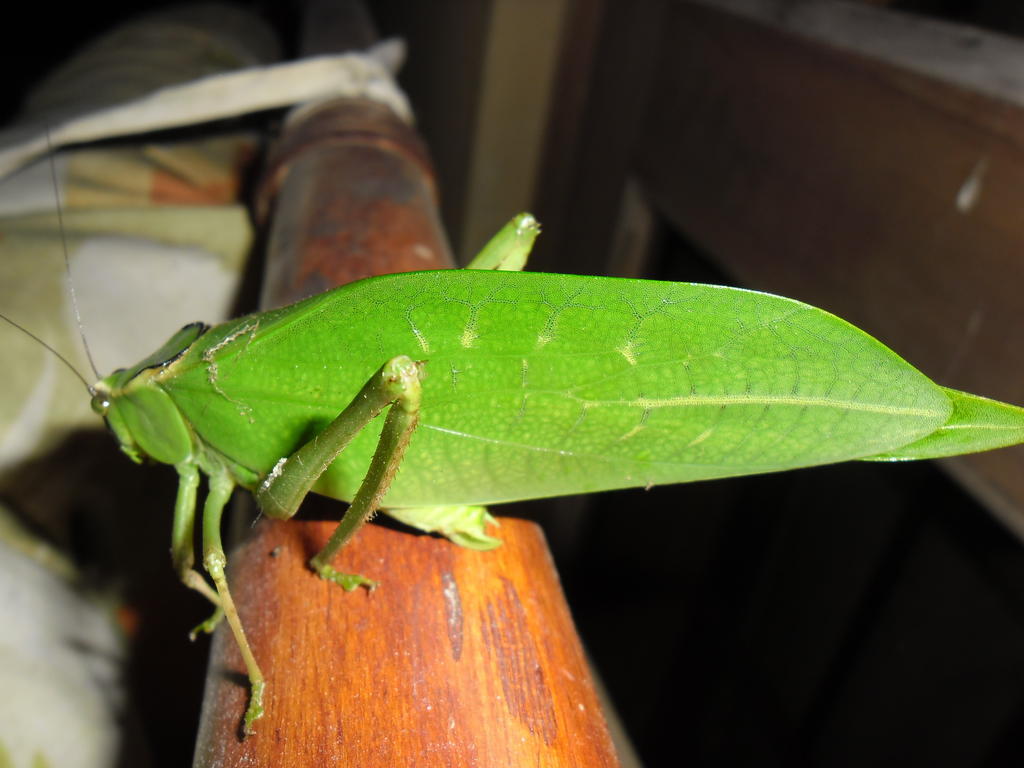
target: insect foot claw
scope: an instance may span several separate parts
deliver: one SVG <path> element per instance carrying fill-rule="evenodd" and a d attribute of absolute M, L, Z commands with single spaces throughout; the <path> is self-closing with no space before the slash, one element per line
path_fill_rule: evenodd
<path fill-rule="evenodd" d="M 200 633 L 211 634 L 218 625 L 224 616 L 222 607 L 217 607 L 211 616 L 192 629 L 189 634 L 190 641 L 195 641 L 197 637 Z"/>
<path fill-rule="evenodd" d="M 251 689 L 250 702 L 244 717 L 243 738 L 252 735 L 255 731 L 253 723 L 264 715 L 263 702 L 263 694 L 265 686 L 265 682 L 261 680 L 252 682 Z"/>
<path fill-rule="evenodd" d="M 329 565 L 318 565 L 314 564 L 313 567 L 320 577 L 339 585 L 347 591 L 352 591 L 361 586 L 365 586 L 371 591 L 376 588 L 377 582 L 357 574 L 351 574 L 341 573 Z"/>

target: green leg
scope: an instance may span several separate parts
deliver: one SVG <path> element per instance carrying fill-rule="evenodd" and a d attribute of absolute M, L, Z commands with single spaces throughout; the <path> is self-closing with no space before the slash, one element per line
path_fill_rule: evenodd
<path fill-rule="evenodd" d="M 262 701 L 265 681 L 249 645 L 236 608 L 230 593 L 225 573 L 226 559 L 221 540 L 220 529 L 222 513 L 234 487 L 234 482 L 225 470 L 210 474 L 209 481 L 209 492 L 206 499 L 203 513 L 204 565 L 214 582 L 224 615 L 227 620 L 246 666 L 251 686 L 250 701 L 244 719 L 244 732 L 246 736 L 253 732 L 253 724 L 264 712 Z"/>
<path fill-rule="evenodd" d="M 216 593 L 198 571 L 194 570 L 194 530 L 196 499 L 199 477 L 198 467 L 193 462 L 183 462 L 175 466 L 179 476 L 179 481 L 172 528 L 172 560 L 175 571 L 186 586 L 197 591 L 211 601 L 215 607 L 213 615 L 193 630 L 191 634 L 193 640 L 198 631 L 211 632 L 222 618 L 221 601 Z"/>
<path fill-rule="evenodd" d="M 501 544 L 501 540 L 486 534 L 488 524 L 498 524 L 483 506 L 460 506 L 438 507 L 394 509 L 384 510 L 391 516 L 408 525 L 427 532 L 440 533 L 458 545 L 479 550 L 493 549 Z M 504 226 L 467 265 L 465 269 L 511 271 L 520 271 L 524 269 L 536 238 L 540 233 L 540 224 L 530 213 L 520 213 Z"/>
<path fill-rule="evenodd" d="M 481 506 L 458 505 L 391 509 L 383 510 L 390 516 L 405 524 L 425 532 L 441 534 L 457 545 L 481 551 L 491 550 L 501 545 L 501 540 L 487 534 L 487 527 L 499 523 Z"/>
<path fill-rule="evenodd" d="M 476 257 L 467 265 L 466 269 L 513 271 L 521 271 L 524 267 L 534 242 L 540 231 L 540 225 L 532 215 L 527 213 L 520 213 L 501 229 L 484 247 Z"/>
<path fill-rule="evenodd" d="M 293 514 L 320 474 L 330 465 L 356 434 L 384 409 L 391 405 L 370 468 L 348 510 L 324 549 L 311 560 L 311 567 L 321 576 L 350 590 L 362 585 L 372 587 L 375 583 L 361 576 L 339 573 L 329 563 L 335 554 L 373 514 L 387 490 L 402 458 L 418 419 L 420 403 L 420 364 L 403 355 L 386 362 L 371 378 L 350 404 L 333 422 L 289 458 L 278 463 L 257 492 L 257 500 L 262 510 L 272 517 L 287 518 Z"/>

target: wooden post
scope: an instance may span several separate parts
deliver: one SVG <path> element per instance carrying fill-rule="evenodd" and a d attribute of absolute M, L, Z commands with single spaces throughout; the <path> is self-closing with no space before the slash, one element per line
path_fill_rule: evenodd
<path fill-rule="evenodd" d="M 266 713 L 249 739 L 239 738 L 248 689 L 238 651 L 225 627 L 218 630 L 213 645 L 194 764 L 202 768 L 344 766 L 364 768 L 406 766 L 589 766 L 618 766 L 595 690 L 542 534 L 533 523 L 507 519 L 498 532 L 506 544 L 494 552 L 467 551 L 441 539 L 369 525 L 340 554 L 338 567 L 380 580 L 378 590 L 349 593 L 316 577 L 306 564 L 327 540 L 343 509 L 341 502 L 328 502 L 330 521 L 262 521 L 232 556 L 229 576 L 240 613 L 267 680 Z M 264 293 L 276 297 L 322 285 L 334 268 L 322 269 L 325 252 L 356 257 L 355 275 L 410 268 L 403 255 L 421 259 L 421 267 L 438 266 L 423 257 L 448 255 L 437 226 L 432 180 L 411 130 L 382 114 L 371 102 L 333 104 L 309 113 L 312 120 L 340 120 L 334 127 L 301 125 L 302 141 L 285 138 L 263 199 L 282 190 L 311 202 L 264 204 L 290 213 L 290 221 L 276 226 L 271 243 L 304 259 L 297 267 L 274 268 L 292 287 Z M 387 266 L 397 254 L 400 266 Z"/>
<path fill-rule="evenodd" d="M 376 591 L 348 593 L 314 576 L 306 561 L 325 543 L 335 523 L 262 521 L 247 542 L 232 554 L 233 589 L 254 648 L 268 678 L 267 712 L 253 736 L 241 742 L 238 727 L 249 696 L 241 659 L 229 632 L 219 631 L 214 643 L 195 764 L 200 767 L 341 765 L 365 768 L 403 766 L 617 766 L 589 672 L 543 538 L 536 524 L 506 519 L 500 530 L 505 546 L 488 553 L 470 551 L 441 540 L 371 525 L 339 556 L 341 569 L 368 574 L 381 581 Z"/>

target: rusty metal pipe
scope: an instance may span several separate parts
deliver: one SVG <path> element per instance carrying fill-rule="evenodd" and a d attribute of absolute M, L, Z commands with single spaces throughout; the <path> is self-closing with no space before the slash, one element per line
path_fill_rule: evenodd
<path fill-rule="evenodd" d="M 273 210 L 261 303 L 263 309 L 280 306 L 333 287 L 377 274 L 450 267 L 454 264 L 438 213 L 436 184 L 427 153 L 416 133 L 385 106 L 369 100 L 341 99 L 304 109 L 290 119 L 285 133 L 267 161 L 267 170 L 256 201 L 257 220 L 265 224 Z"/>

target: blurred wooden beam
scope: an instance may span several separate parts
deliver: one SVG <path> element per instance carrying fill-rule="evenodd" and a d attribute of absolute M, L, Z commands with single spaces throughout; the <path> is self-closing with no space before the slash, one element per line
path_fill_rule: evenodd
<path fill-rule="evenodd" d="M 639 176 L 656 205 L 687 235 L 750 286 L 798 298 L 830 310 L 874 334 L 942 384 L 1024 404 L 1024 358 L 1019 341 L 1024 329 L 1019 295 L 1024 276 L 1024 218 L 1019 215 L 1024 182 L 1023 44 L 978 30 L 911 18 L 875 8 L 844 6 L 843 13 L 871 14 L 876 35 L 858 52 L 854 35 L 837 45 L 823 14 L 793 32 L 779 2 L 711 1 L 674 4 L 666 19 L 653 98 L 637 153 Z M 1024 449 L 1013 449 L 947 462 L 1006 523 L 1024 536 Z M 794 7 L 794 17 L 806 9 L 838 8 L 839 3 L 806 3 Z M 973 76 L 949 78 L 947 59 Z M 878 48 L 892 43 L 891 55 L 879 56 Z"/>

